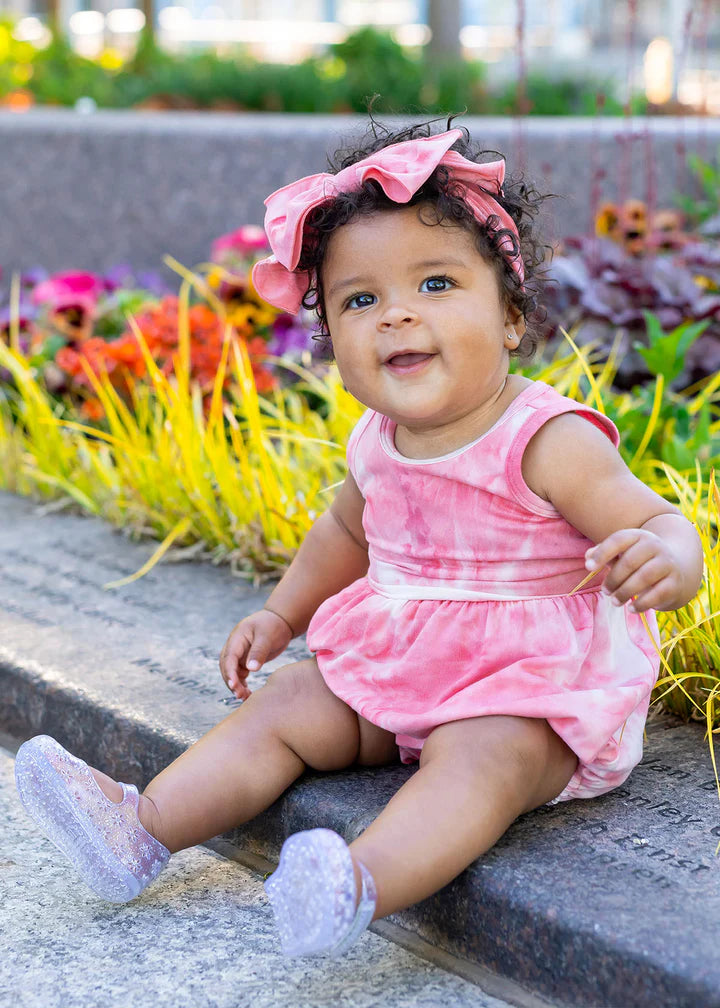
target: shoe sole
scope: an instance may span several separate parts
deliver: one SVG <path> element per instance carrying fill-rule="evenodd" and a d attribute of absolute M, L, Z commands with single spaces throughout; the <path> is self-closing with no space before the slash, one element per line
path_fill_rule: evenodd
<path fill-rule="evenodd" d="M 284 954 L 288 956 L 331 955 L 338 940 L 338 926 L 343 937 L 354 916 L 354 878 L 351 865 L 348 874 L 347 863 L 349 856 L 345 842 L 336 834 L 323 828 L 295 834 L 287 839 L 282 849 L 278 868 L 264 884 L 274 912 Z M 343 923 L 337 920 L 338 909 L 346 919 Z M 347 907 L 338 906 L 339 901 L 347 903 Z"/>
<path fill-rule="evenodd" d="M 49 840 L 61 851 L 91 890 L 105 900 L 116 903 L 126 903 L 137 894 L 137 882 L 128 870 L 123 873 L 114 854 L 98 836 L 97 829 L 67 790 L 64 780 L 54 768 L 47 755 L 30 741 L 21 746 L 16 758 L 15 771 L 17 789 L 24 808 Z"/>

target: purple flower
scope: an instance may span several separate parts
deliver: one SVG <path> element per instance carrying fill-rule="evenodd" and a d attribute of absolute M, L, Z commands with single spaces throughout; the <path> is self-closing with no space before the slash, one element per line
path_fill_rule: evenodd
<path fill-rule="evenodd" d="M 33 320 L 37 317 L 38 311 L 31 303 L 21 298 L 19 302 L 18 311 L 19 327 L 24 328 Z M 0 331 L 9 329 L 12 316 L 11 306 L 9 304 L 0 306 Z"/>
<path fill-rule="evenodd" d="M 129 288 L 134 286 L 134 273 L 132 267 L 128 264 L 118 264 L 105 273 L 104 278 L 105 286 L 108 291 L 112 292 L 121 287 L 127 287 Z"/>
<path fill-rule="evenodd" d="M 309 348 L 309 333 L 300 327 L 293 327 L 284 329 L 278 332 L 274 333 L 268 344 L 268 349 L 271 354 L 276 356 L 293 355 L 300 353 Z"/>
<path fill-rule="evenodd" d="M 20 282 L 22 287 L 34 287 L 46 280 L 49 275 L 47 271 L 39 267 L 20 273 Z"/>
<path fill-rule="evenodd" d="M 166 282 L 157 271 L 139 271 L 136 277 L 138 286 L 142 289 L 159 296 L 164 296 L 172 291 Z"/>
<path fill-rule="evenodd" d="M 272 335 L 268 343 L 268 353 L 278 356 L 287 355 L 297 357 L 309 350 L 313 353 L 317 348 L 317 341 L 311 339 L 316 330 L 314 323 L 314 317 L 309 313 L 302 313 L 299 317 L 282 312 L 274 321 L 272 327 Z"/>

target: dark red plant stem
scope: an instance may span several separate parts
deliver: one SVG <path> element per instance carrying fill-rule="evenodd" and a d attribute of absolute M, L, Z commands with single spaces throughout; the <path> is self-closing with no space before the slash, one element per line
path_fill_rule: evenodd
<path fill-rule="evenodd" d="M 692 24 L 694 13 L 693 0 L 687 0 L 687 7 L 683 21 L 681 48 L 677 58 L 675 76 L 676 88 L 674 97 L 679 105 L 679 86 L 685 71 L 692 33 Z M 682 191 L 685 183 L 686 163 L 687 150 L 685 128 L 685 116 L 681 113 L 679 117 L 679 121 L 675 145 L 676 156 L 675 163 L 675 187 L 678 192 Z"/>
<path fill-rule="evenodd" d="M 628 16 L 626 41 L 627 51 L 626 92 L 624 108 L 625 122 L 625 141 L 622 152 L 620 164 L 619 193 L 619 202 L 623 205 L 630 197 L 632 145 L 631 101 L 633 65 L 636 36 L 638 0 L 628 0 Z"/>
<path fill-rule="evenodd" d="M 525 36 L 526 14 L 525 0 L 517 0 L 516 45 L 517 43 L 518 71 L 516 119 L 516 152 L 515 159 L 520 171 L 525 172 L 527 165 L 527 159 L 524 118 L 528 113 L 527 90 L 527 70 L 525 54 Z"/>
<path fill-rule="evenodd" d="M 703 30 L 701 34 L 701 49 L 700 72 L 703 83 L 702 117 L 699 129 L 699 156 L 704 160 L 708 160 L 707 120 L 709 116 L 708 96 L 709 90 L 708 57 L 708 46 L 710 33 L 711 7 L 711 0 L 703 0 L 701 19 Z"/>

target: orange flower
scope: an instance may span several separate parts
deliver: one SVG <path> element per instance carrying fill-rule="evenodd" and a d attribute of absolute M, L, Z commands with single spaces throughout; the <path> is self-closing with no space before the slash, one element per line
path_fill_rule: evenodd
<path fill-rule="evenodd" d="M 89 387 L 90 382 L 83 368 L 83 360 L 96 376 L 106 372 L 118 392 L 126 398 L 130 395 L 129 381 L 146 378 L 147 371 L 143 355 L 133 331 L 129 329 L 116 339 L 109 342 L 96 337 L 83 340 L 74 348 L 66 347 L 57 352 L 56 365 L 69 375 L 78 390 Z M 212 389 L 222 355 L 226 321 L 205 304 L 195 304 L 187 312 L 190 341 L 190 380 L 199 385 L 204 394 Z M 150 305 L 136 317 L 136 323 L 158 368 L 166 375 L 172 374 L 179 351 L 179 333 L 180 311 L 178 297 L 168 296 L 158 303 Z M 250 323 L 240 332 L 234 331 L 234 338 L 246 341 L 258 390 L 262 395 L 276 387 L 276 377 L 262 364 L 267 355 L 267 345 Z M 101 407 L 89 399 L 83 410 L 87 416 Z M 230 369 L 223 382 L 227 387 L 233 380 Z"/>
<path fill-rule="evenodd" d="M 135 337 L 126 334 L 107 344 L 107 356 L 120 365 L 124 365 L 136 378 L 143 378 L 146 374 L 146 364 L 140 348 Z"/>
<path fill-rule="evenodd" d="M 57 352 L 55 358 L 55 362 L 57 366 L 70 375 L 74 377 L 83 372 L 80 363 L 80 355 L 74 350 L 68 347 L 62 347 Z"/>
<path fill-rule="evenodd" d="M 95 421 L 101 420 L 105 415 L 103 407 L 99 399 L 94 397 L 85 400 L 82 404 L 81 409 L 81 414 L 88 419 Z"/>
<path fill-rule="evenodd" d="M 261 366 L 257 366 L 253 365 L 252 369 L 255 382 L 257 389 L 260 394 L 265 394 L 273 390 L 277 385 L 277 380 L 267 369 Z"/>

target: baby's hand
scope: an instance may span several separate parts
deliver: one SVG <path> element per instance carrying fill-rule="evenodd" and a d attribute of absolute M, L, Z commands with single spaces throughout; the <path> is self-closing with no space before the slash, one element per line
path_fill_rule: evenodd
<path fill-rule="evenodd" d="M 267 609 L 263 609 L 241 620 L 231 632 L 220 654 L 219 663 L 222 676 L 229 689 L 239 699 L 246 699 L 252 694 L 246 685 L 247 676 L 252 671 L 257 671 L 265 661 L 273 659 L 283 652 L 293 638 L 293 633 L 289 625 L 282 617 Z"/>
<path fill-rule="evenodd" d="M 633 599 L 629 607 L 631 611 L 639 613 L 651 608 L 660 610 L 674 608 L 672 601 L 677 595 L 682 579 L 677 562 L 670 544 L 649 530 L 641 528 L 630 528 L 617 531 L 586 552 L 586 570 L 591 571 L 601 570 L 605 565 L 609 567 L 602 590 L 611 596 L 612 603 L 619 606 Z"/>

